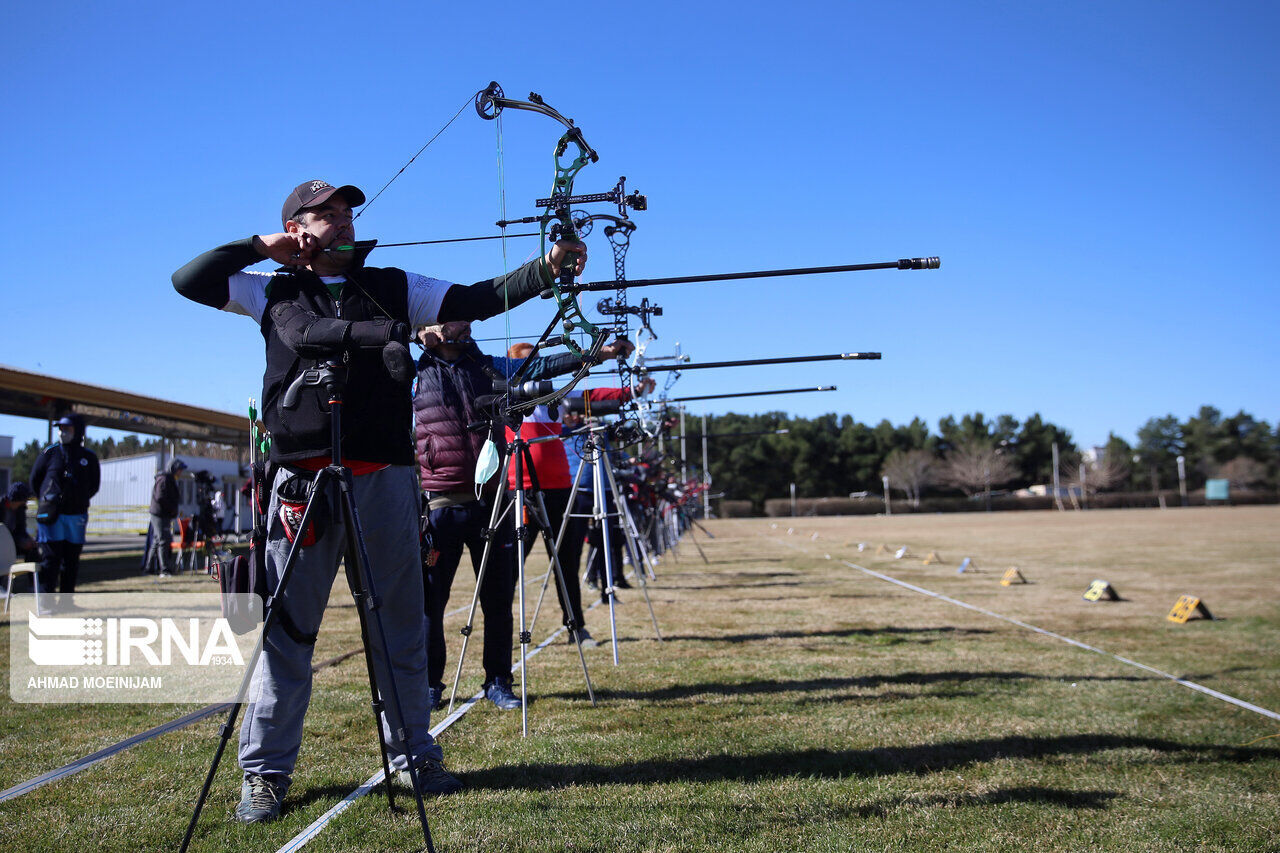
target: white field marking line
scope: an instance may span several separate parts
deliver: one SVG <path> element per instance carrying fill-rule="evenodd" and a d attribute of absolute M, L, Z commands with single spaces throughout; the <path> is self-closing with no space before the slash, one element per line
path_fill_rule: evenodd
<path fill-rule="evenodd" d="M 14 786 L 0 793 L 0 803 L 13 799 L 38 788 L 46 784 L 82 771 L 124 750 L 163 734 L 183 728 L 204 718 L 226 710 L 230 707 L 230 702 L 205 707 L 145 731 L 91 754 L 75 760 L 61 767 Z"/>
<path fill-rule="evenodd" d="M 377 787 L 384 779 L 384 771 L 380 768 L 368 779 L 280 848 L 276 853 L 288 853 L 299 849 L 315 837 L 335 818 L 348 808 L 356 801 Z M 473 695 L 466 702 L 439 724 L 429 731 L 435 739 L 473 707 L 483 698 L 483 690 Z M 533 657 L 557 639 L 565 630 L 563 625 L 528 653 L 526 660 Z M 587 610 L 595 609 L 600 603 L 597 599 Z M 519 665 L 519 661 L 515 661 L 512 668 L 513 675 Z"/>
<path fill-rule="evenodd" d="M 843 560 L 839 560 L 842 564 L 865 573 L 871 576 L 905 588 L 1018 626 L 1082 649 L 1105 656 L 1172 681 L 1180 685 L 1275 720 L 1280 721 L 1280 714 L 1141 663 L 1098 648 L 1079 641 L 950 597 Z M 783 540 L 778 540 L 798 550 L 797 546 Z M 833 559 L 830 554 L 823 554 L 827 560 Z"/>
<path fill-rule="evenodd" d="M 59 768 L 52 770 L 0 792 L 0 803 L 13 799 L 49 783 L 80 772 L 108 758 L 144 742 L 191 725 L 207 717 L 228 710 L 232 703 L 221 703 L 207 706 L 132 736 L 86 756 L 74 760 Z M 446 618 L 467 611 L 469 605 L 464 605 L 446 613 Z M 338 656 L 344 659 L 356 653 L 358 649 Z"/>

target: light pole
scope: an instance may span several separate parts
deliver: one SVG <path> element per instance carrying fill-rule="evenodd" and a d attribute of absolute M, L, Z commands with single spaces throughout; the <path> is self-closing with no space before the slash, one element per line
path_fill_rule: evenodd
<path fill-rule="evenodd" d="M 1188 498 L 1186 484 L 1185 455 L 1178 455 L 1176 458 L 1178 470 L 1181 505 L 1184 507 L 1188 506 Z"/>
<path fill-rule="evenodd" d="M 707 421 L 705 413 L 702 417 L 702 442 L 703 464 L 703 505 L 704 519 L 710 519 L 710 496 L 709 492 L 711 480 L 708 463 L 708 446 Z"/>
<path fill-rule="evenodd" d="M 681 467 L 681 482 L 686 484 L 688 480 L 687 467 L 686 440 L 685 421 L 685 409 L 683 405 L 680 408 L 680 445 Z"/>

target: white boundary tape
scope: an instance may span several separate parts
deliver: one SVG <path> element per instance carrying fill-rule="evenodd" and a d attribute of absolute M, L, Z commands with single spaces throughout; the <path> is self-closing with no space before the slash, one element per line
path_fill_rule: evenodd
<path fill-rule="evenodd" d="M 876 578 L 931 597 L 1004 621 L 1082 649 L 1105 656 L 1172 681 L 1180 685 L 1275 720 L 1280 720 L 1280 714 L 1141 663 L 1106 651 L 1079 641 L 950 597 L 843 560 L 839 560 L 842 564 Z M 789 542 L 779 540 L 783 544 L 797 548 Z M 823 554 L 826 559 L 833 559 L 830 554 Z"/>
<path fill-rule="evenodd" d="M 175 730 L 183 728 L 209 716 L 225 711 L 230 707 L 230 703 L 207 706 L 152 728 L 53 770 L 0 792 L 0 803 L 13 799 L 49 783 L 82 771 L 114 755 L 138 744 Z"/>
<path fill-rule="evenodd" d="M 210 705 L 132 736 L 60 767 L 18 784 L 0 792 L 0 803 L 16 798 L 51 782 L 76 774 L 121 752 L 152 739 L 195 723 L 207 717 L 230 709 L 230 703 Z M 447 612 L 445 616 L 452 616 L 468 610 L 468 604 Z M 533 581 L 525 581 L 527 585 Z"/>

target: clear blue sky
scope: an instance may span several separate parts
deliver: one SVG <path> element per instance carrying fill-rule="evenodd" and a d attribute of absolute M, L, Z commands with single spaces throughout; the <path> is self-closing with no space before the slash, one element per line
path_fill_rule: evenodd
<path fill-rule="evenodd" d="M 1091 2 L 714 3 L 694 2 L 616 5 L 377 3 L 42 3 L 9 8 L 0 53 L 6 92 L 3 156 L 7 196 L 1 363 L 239 413 L 260 388 L 263 344 L 253 322 L 183 301 L 168 284 L 172 269 L 221 242 L 277 229 L 280 204 L 293 184 L 315 177 L 375 190 L 476 91 L 494 79 L 516 98 L 534 89 L 581 126 L 602 159 L 579 176 L 579 191 L 607 190 L 621 174 L 650 197 L 627 258 L 631 278 L 942 256 L 941 271 L 867 273 L 634 290 L 663 306 L 651 355 L 679 344 L 699 361 L 876 349 L 884 361 L 688 372 L 674 389 L 680 396 L 835 383 L 839 392 L 701 404 L 707 412 L 785 410 L 808 416 L 833 411 L 873 423 L 976 412 L 1043 415 L 1091 445 L 1169 411 L 1184 418 L 1204 403 L 1277 421 L 1277 119 L 1279 6 L 1273 3 Z M 492 233 L 499 211 L 495 127 L 468 110 L 359 221 L 360 236 L 396 241 Z M 515 112 L 503 122 L 507 214 L 524 216 L 550 188 L 553 121 Z M 379 250 L 375 261 L 466 283 L 501 272 L 505 261 L 497 243 Z M 539 301 L 512 315 L 517 339 L 542 330 L 549 304 Z M 588 279 L 613 278 L 609 247 L 597 230 Z M 44 438 L 42 423 L 0 417 L 0 433 Z M 511 267 L 536 248 L 528 239 L 508 246 Z M 476 335 L 504 335 L 501 320 L 487 322 Z"/>

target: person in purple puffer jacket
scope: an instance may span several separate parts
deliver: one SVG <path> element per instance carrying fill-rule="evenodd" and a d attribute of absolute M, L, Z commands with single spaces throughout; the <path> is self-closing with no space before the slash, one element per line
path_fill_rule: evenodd
<path fill-rule="evenodd" d="M 491 478 L 483 491 L 476 484 L 475 472 L 489 431 L 469 428 L 486 418 L 476 399 L 494 393 L 494 381 L 512 377 L 525 360 L 484 355 L 474 342 L 467 321 L 419 328 L 417 335 L 425 350 L 417 363 L 417 384 L 413 400 L 416 450 L 423 500 L 424 609 L 427 621 L 429 696 L 433 709 L 442 707 L 446 658 L 443 617 L 464 546 L 469 550 L 474 571 L 478 576 L 484 548 L 483 531 L 487 526 L 499 479 Z M 512 526 L 508 521 L 495 536 L 479 597 L 484 620 L 483 664 L 485 696 L 502 710 L 514 710 L 520 707 L 511 679 L 513 626 L 514 560 Z M 534 381 L 577 371 L 582 365 L 582 357 L 564 354 L 537 358 L 524 373 L 523 380 Z M 494 430 L 499 455 L 506 447 L 503 429 Z M 617 344 L 604 347 L 596 362 L 613 357 Z"/>

